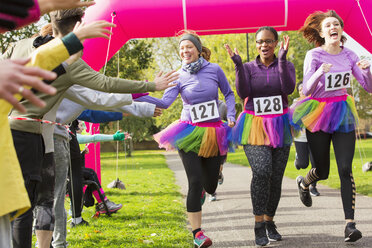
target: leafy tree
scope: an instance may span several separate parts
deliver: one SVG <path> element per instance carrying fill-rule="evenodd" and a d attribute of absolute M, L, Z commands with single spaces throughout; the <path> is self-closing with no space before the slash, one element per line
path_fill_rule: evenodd
<path fill-rule="evenodd" d="M 0 45 L 1 53 L 4 53 L 7 49 L 11 43 L 24 39 L 29 38 L 35 34 L 38 33 L 39 29 L 37 25 L 36 24 L 32 24 L 27 26 L 22 28 L 22 29 L 10 31 L 2 34 L 0 34 Z"/>
<path fill-rule="evenodd" d="M 105 73 L 107 76 L 125 78 L 136 80 L 146 80 L 145 76 L 142 72 L 150 67 L 152 61 L 153 61 L 151 49 L 151 43 L 144 40 L 130 40 L 118 51 L 117 55 L 113 56 L 107 64 Z M 120 122 L 120 129 L 131 133 L 134 141 L 140 141 L 146 139 L 150 139 L 152 134 L 158 131 L 157 127 L 155 125 L 155 120 L 151 118 L 140 118 L 129 116 L 130 117 L 125 117 Z M 107 123 L 101 124 L 101 129 L 105 132 L 112 132 L 116 129 L 116 125 Z M 101 72 L 103 72 L 102 68 Z"/>

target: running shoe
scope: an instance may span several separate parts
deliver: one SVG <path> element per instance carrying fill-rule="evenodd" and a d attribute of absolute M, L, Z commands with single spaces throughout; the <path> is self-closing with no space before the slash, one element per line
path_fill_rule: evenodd
<path fill-rule="evenodd" d="M 195 236 L 194 241 L 195 248 L 201 248 L 208 247 L 212 245 L 212 240 L 208 237 L 204 235 L 203 231 L 198 231 Z"/>
<path fill-rule="evenodd" d="M 277 228 L 274 221 L 265 221 L 265 223 L 267 235 L 270 241 L 280 241 L 282 240 L 282 236 L 278 233 Z"/>
<path fill-rule="evenodd" d="M 218 184 L 221 185 L 222 185 L 224 181 L 224 177 L 222 172 L 220 172 L 219 175 L 218 180 Z"/>
<path fill-rule="evenodd" d="M 270 242 L 267 236 L 265 224 L 265 222 L 256 222 L 255 225 L 254 229 L 255 235 L 255 240 L 256 246 L 265 246 L 270 244 Z"/>
<path fill-rule="evenodd" d="M 206 191 L 203 189 L 200 200 L 201 202 L 202 207 L 204 203 L 206 198 Z"/>
<path fill-rule="evenodd" d="M 217 195 L 216 192 L 210 195 L 209 196 L 209 200 L 210 202 L 215 201 L 217 200 L 216 195 Z"/>
<path fill-rule="evenodd" d="M 296 179 L 296 182 L 297 184 L 300 197 L 300 198 L 302 202 L 305 206 L 310 207 L 312 206 L 312 201 L 311 196 L 309 190 L 310 189 L 306 189 L 302 188 L 301 183 L 303 182 L 304 178 L 302 176 L 298 176 Z"/>
<path fill-rule="evenodd" d="M 71 228 L 74 228 L 78 226 L 89 226 L 89 223 L 83 219 L 82 220 L 82 221 L 76 224 L 72 221 L 70 224 Z"/>
<path fill-rule="evenodd" d="M 107 199 L 105 201 L 107 208 L 110 213 L 114 213 L 116 212 L 122 208 L 122 204 L 116 204 L 113 202 Z M 101 214 L 106 214 L 107 212 L 105 206 L 103 202 L 96 204 L 96 211 L 100 213 Z"/>
<path fill-rule="evenodd" d="M 345 242 L 354 242 L 362 238 L 362 233 L 355 227 L 356 223 L 354 222 L 348 222 L 345 228 Z"/>
<path fill-rule="evenodd" d="M 310 186 L 310 195 L 315 197 L 320 195 L 320 194 L 317 189 L 316 186 Z"/>

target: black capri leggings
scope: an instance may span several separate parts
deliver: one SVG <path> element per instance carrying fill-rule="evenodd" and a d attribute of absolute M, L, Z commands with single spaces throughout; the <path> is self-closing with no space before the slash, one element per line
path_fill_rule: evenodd
<path fill-rule="evenodd" d="M 310 171 L 306 177 L 304 182 L 306 186 L 315 181 L 327 179 L 329 174 L 330 164 L 330 144 L 332 140 L 339 174 L 341 186 L 341 196 L 345 215 L 345 219 L 354 219 L 355 197 L 355 185 L 352 173 L 352 163 L 354 155 L 356 137 L 355 136 L 355 131 L 347 133 L 336 132 L 331 134 L 320 131 L 313 133 L 307 130 L 306 133 L 309 145 L 314 158 L 315 168 Z"/>
<path fill-rule="evenodd" d="M 212 194 L 214 193 L 217 187 L 220 166 L 226 156 L 218 156 L 207 158 L 202 157 L 198 156 L 195 152 L 185 152 L 182 150 L 178 150 L 179 154 L 184 166 L 188 180 L 189 186 L 186 205 L 188 212 L 197 212 L 201 211 L 201 195 L 204 188 L 207 193 Z"/>

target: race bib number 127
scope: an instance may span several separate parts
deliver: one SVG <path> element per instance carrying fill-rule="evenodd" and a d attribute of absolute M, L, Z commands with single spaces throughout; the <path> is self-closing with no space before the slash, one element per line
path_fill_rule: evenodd
<path fill-rule="evenodd" d="M 325 91 L 331 91 L 340 89 L 345 88 L 350 88 L 351 75 L 351 71 L 346 71 L 348 72 L 344 72 L 326 73 L 325 76 Z"/>
<path fill-rule="evenodd" d="M 190 109 L 190 113 L 191 117 L 193 123 L 196 123 L 205 121 L 213 119 L 219 118 L 219 115 L 217 103 L 214 99 L 211 101 L 205 102 L 197 104 L 192 105 Z"/>
<path fill-rule="evenodd" d="M 253 99 L 255 115 L 259 115 L 278 114 L 283 114 L 283 109 L 282 98 L 279 94 L 279 96 L 263 97 L 255 98 Z"/>

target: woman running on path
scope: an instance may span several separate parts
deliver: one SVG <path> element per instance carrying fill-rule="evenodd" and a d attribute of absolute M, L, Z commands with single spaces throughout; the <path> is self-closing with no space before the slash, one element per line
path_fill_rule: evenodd
<path fill-rule="evenodd" d="M 355 226 L 354 218 L 355 200 L 355 186 L 352 171 L 352 164 L 355 146 L 355 129 L 358 119 L 353 97 L 348 95 L 346 90 L 351 84 L 351 75 L 353 75 L 366 91 L 372 92 L 372 76 L 369 62 L 365 60 L 359 60 L 358 56 L 351 50 L 341 45 L 347 40 L 343 35 L 344 22 L 333 10 L 326 12 L 315 12 L 307 18 L 304 25 L 300 30 L 308 41 L 314 43 L 317 47 L 307 52 L 304 63 L 303 92 L 308 97 L 296 104 L 292 118 L 295 128 L 306 128 L 307 139 L 315 162 L 315 167 L 309 171 L 305 178 L 298 176 L 297 182 L 301 200 L 305 206 L 310 207 L 312 202 L 308 187 L 314 182 L 328 178 L 330 166 L 330 145 L 332 140 L 341 184 L 341 195 L 346 222 L 345 233 L 345 242 L 353 242 L 361 238 L 362 234 Z"/>
<path fill-rule="evenodd" d="M 205 197 L 204 190 L 210 194 L 214 193 L 217 186 L 220 166 L 228 150 L 231 137 L 231 128 L 235 123 L 235 101 L 233 92 L 222 69 L 216 64 L 208 62 L 210 55 L 210 50 L 202 46 L 200 38 L 196 34 L 186 31 L 181 37 L 179 43 L 179 51 L 182 62 L 182 69 L 180 69 L 180 79 L 172 82 L 177 85 L 165 91 L 162 100 L 146 96 L 137 99 L 141 101 L 145 101 L 156 104 L 159 108 L 168 108 L 180 93 L 183 103 L 183 108 L 180 119 L 169 126 L 164 130 L 154 136 L 160 147 L 177 149 L 183 163 L 187 176 L 189 184 L 188 194 L 186 203 L 188 218 L 192 228 L 195 247 L 209 247 L 212 243 L 211 239 L 205 236 L 201 228 L 202 211 L 201 207 Z M 219 115 L 217 102 L 219 88 L 226 99 L 228 123 L 223 123 Z"/>
<path fill-rule="evenodd" d="M 283 238 L 277 231 L 273 220 L 281 196 L 282 180 L 286 166 L 292 141 L 289 123 L 288 111 L 288 95 L 292 93 L 295 87 L 295 69 L 293 64 L 286 59 L 289 43 L 289 37 L 284 35 L 284 45 L 281 41 L 278 58 L 273 54 L 278 42 L 278 33 L 273 27 L 260 27 L 256 33 L 256 47 L 259 54 L 256 60 L 243 64 L 236 48 L 234 53 L 226 43 L 225 48 L 234 62 L 236 71 L 236 87 L 238 95 L 243 99 L 248 98 L 244 111 L 239 117 L 234 132 L 234 141 L 243 146 L 250 165 L 252 169 L 251 194 L 253 210 L 255 217 L 255 241 L 257 246 L 266 246 L 272 241 L 278 241 Z"/>

